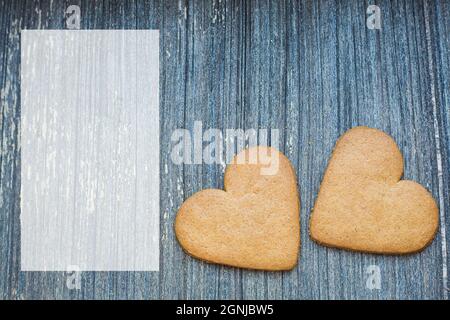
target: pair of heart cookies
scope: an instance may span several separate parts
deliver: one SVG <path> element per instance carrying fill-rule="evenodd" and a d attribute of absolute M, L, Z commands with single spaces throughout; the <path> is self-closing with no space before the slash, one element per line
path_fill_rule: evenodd
<path fill-rule="evenodd" d="M 438 208 L 430 193 L 422 186 L 412 181 L 400 180 L 403 172 L 403 158 L 394 140 L 382 131 L 365 127 L 356 127 L 346 132 L 337 142 L 323 179 L 310 221 L 310 237 L 322 245 L 350 250 L 382 254 L 406 254 L 420 251 L 433 241 L 438 225 Z M 190 255 L 209 262 L 238 267 L 263 270 L 290 270 L 297 264 L 300 242 L 299 200 L 296 175 L 289 160 L 275 149 L 267 147 L 254 147 L 240 152 L 226 168 L 223 190 L 209 189 L 198 192 L 184 202 L 179 210 L 175 223 L 175 232 L 180 244 Z M 267 159 L 278 168 L 269 174 L 262 174 L 268 164 Z"/>

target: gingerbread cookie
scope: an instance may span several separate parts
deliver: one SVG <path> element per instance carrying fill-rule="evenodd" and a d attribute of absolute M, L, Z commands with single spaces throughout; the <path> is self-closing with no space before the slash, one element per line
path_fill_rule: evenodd
<path fill-rule="evenodd" d="M 175 230 L 178 241 L 187 253 L 204 261 L 238 267 L 265 270 L 290 270 L 297 264 L 300 243 L 299 202 L 296 175 L 288 159 L 278 151 L 269 147 L 254 147 L 240 152 L 226 168 L 224 180 L 224 190 L 208 189 L 198 192 L 186 200 L 178 211 L 175 223 Z"/>
<path fill-rule="evenodd" d="M 310 236 L 319 243 L 327 246 L 366 252 L 384 254 L 403 254 L 416 252 L 421 250 L 431 243 L 437 231 L 438 225 L 438 208 L 431 194 L 422 186 L 416 182 L 400 179 L 403 173 L 403 157 L 394 140 L 382 131 L 365 127 L 355 127 L 344 134 L 337 142 L 323 179 L 310 221 Z"/>

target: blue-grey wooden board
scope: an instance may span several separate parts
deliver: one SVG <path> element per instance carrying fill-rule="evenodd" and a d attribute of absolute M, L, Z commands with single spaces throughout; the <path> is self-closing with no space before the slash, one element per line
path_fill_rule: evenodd
<path fill-rule="evenodd" d="M 3 1 L 0 5 L 0 122 L 1 126 L 0 189 L 0 299 L 216 299 L 447 299 L 450 227 L 449 207 L 450 185 L 450 0 L 350 1 L 90 1 Z M 160 29 L 160 105 L 161 155 L 160 272 L 85 272 L 81 274 L 81 289 L 69 289 L 66 284 L 67 276 L 64 272 L 20 272 L 20 33 L 22 29 L 66 29 L 64 10 L 73 3 L 81 7 L 81 29 Z M 183 200 L 203 188 L 223 186 L 223 168 L 215 165 L 176 165 L 170 160 L 171 134 L 177 128 L 191 129 L 196 120 L 202 120 L 205 128 L 277 128 L 281 130 L 280 147 L 296 167 L 301 197 L 301 250 L 299 265 L 291 272 L 258 272 L 208 264 L 186 256 L 176 241 L 173 230 L 174 216 Z M 440 206 L 440 229 L 433 243 L 423 253 L 407 256 L 383 256 L 349 252 L 322 247 L 311 241 L 308 235 L 308 220 L 329 157 L 337 137 L 356 124 L 383 129 L 395 138 L 405 157 L 405 178 L 418 181 L 431 191 Z M 372 3 L 381 8 L 381 31 L 366 28 L 367 8 Z M 379 266 L 382 288 L 371 290 L 366 284 L 368 266 Z"/>

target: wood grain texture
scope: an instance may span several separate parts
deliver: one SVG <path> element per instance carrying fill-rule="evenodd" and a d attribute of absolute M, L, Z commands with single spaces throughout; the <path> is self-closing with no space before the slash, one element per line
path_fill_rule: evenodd
<path fill-rule="evenodd" d="M 450 262 L 447 252 L 450 238 L 449 214 L 450 94 L 450 4 L 447 0 L 317 1 L 126 1 L 22 1 L 2 0 L 0 4 L 0 86 L 1 90 L 0 227 L 0 298 L 7 299 L 158 299 L 267 298 L 284 299 L 447 299 L 447 269 Z M 64 11 L 71 4 L 81 5 L 81 29 L 160 29 L 160 86 L 161 258 L 159 272 L 83 272 L 81 290 L 69 290 L 66 286 L 66 274 L 59 272 L 20 272 L 20 255 L 20 29 L 65 29 Z M 278 273 L 248 271 L 203 263 L 186 255 L 175 240 L 172 221 L 183 200 L 202 188 L 223 186 L 223 167 L 212 165 L 175 165 L 170 159 L 172 131 L 177 128 L 192 128 L 195 120 L 202 120 L 204 128 L 278 128 L 281 132 L 280 147 L 296 167 L 301 197 L 301 242 L 300 263 L 294 271 Z M 358 125 L 372 126 L 390 133 L 397 142 L 405 158 L 405 178 L 415 180 L 429 189 L 440 204 L 441 229 L 431 246 L 420 254 L 402 257 L 352 253 L 322 247 L 311 241 L 308 235 L 308 220 L 325 168 L 336 139 L 349 128 Z M 366 29 L 366 7 L 374 2 L 381 8 L 382 30 Z M 381 290 L 366 289 L 366 268 L 371 265 L 379 265 L 382 277 Z"/>
<path fill-rule="evenodd" d="M 449 174 L 450 170 L 450 164 L 449 160 L 450 150 L 450 57 L 450 18 L 448 14 L 443 14 L 443 12 L 450 12 L 450 5 L 448 1 L 437 1 L 425 7 L 428 45 L 429 67 L 430 73 L 432 77 L 431 88 L 431 101 L 433 108 L 438 171 L 439 194 L 441 217 L 441 233 L 444 238 L 442 242 L 443 264 L 443 272 L 444 284 L 447 284 L 444 294 L 448 298 L 449 285 L 448 282 L 448 266 L 450 262 L 450 256 L 448 252 L 450 237 L 450 229 L 448 226 L 448 216 L 450 192 Z M 433 20 L 437 23 L 431 24 L 429 20 Z"/>

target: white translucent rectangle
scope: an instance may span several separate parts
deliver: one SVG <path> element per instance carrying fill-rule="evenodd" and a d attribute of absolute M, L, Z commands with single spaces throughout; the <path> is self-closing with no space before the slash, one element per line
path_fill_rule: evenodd
<path fill-rule="evenodd" d="M 26 271 L 64 271 L 75 268 L 81 271 L 155 271 L 159 269 L 159 32 L 147 30 L 23 30 L 21 36 L 21 270 Z"/>

